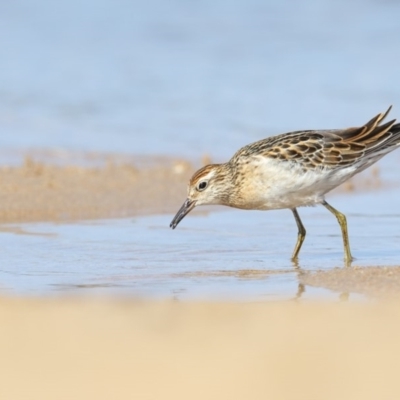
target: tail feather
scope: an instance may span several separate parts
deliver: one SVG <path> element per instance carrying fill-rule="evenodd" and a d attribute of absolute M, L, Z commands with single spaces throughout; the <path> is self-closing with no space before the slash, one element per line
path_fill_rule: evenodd
<path fill-rule="evenodd" d="M 391 110 L 392 106 L 390 106 L 385 113 L 381 113 L 377 115 L 361 127 L 353 128 L 349 128 L 344 131 L 341 136 L 346 141 L 348 140 L 352 142 L 357 142 L 362 141 L 364 137 L 369 135 L 374 132 L 377 127 L 387 116 Z"/>
<path fill-rule="evenodd" d="M 367 147 L 368 149 L 368 145 L 375 145 L 380 139 L 384 140 L 389 137 L 390 137 L 391 133 L 391 130 L 396 121 L 397 120 L 392 120 L 384 124 L 376 126 L 376 127 L 368 132 L 367 132 L 361 137 L 358 140 L 362 141 Z"/>
<path fill-rule="evenodd" d="M 359 128 L 352 128 L 345 130 L 341 136 L 343 143 L 348 144 L 350 152 L 358 153 L 361 152 L 365 154 L 370 154 L 395 146 L 400 143 L 400 124 L 394 119 L 384 124 L 380 125 L 380 124 L 388 115 L 392 107 L 391 105 L 386 112 L 379 114 L 369 121 L 366 124 Z"/>
<path fill-rule="evenodd" d="M 366 126 L 374 128 L 378 125 L 387 117 L 390 112 L 392 108 L 392 105 L 390 105 L 386 112 L 378 114 L 378 115 L 365 124 Z"/>
<path fill-rule="evenodd" d="M 400 145 L 400 123 L 398 123 L 391 126 L 389 133 L 390 131 L 391 136 L 387 138 L 387 140 L 383 142 L 380 143 L 380 149 L 378 150 L 384 150 L 388 149 L 390 151 L 395 149 L 396 147 Z"/>
<path fill-rule="evenodd" d="M 356 173 L 358 173 L 364 170 L 374 164 L 384 156 L 397 148 L 400 144 L 400 123 L 395 124 L 396 120 L 392 120 L 383 125 L 379 125 L 379 122 L 384 120 L 391 108 L 390 106 L 387 112 L 379 115 L 369 122 L 373 121 L 378 121 L 377 123 L 372 122 L 371 125 L 375 124 L 374 128 L 360 137 L 351 138 L 352 143 L 350 147 L 354 149 L 356 144 L 359 146 L 357 150 L 353 152 L 353 156 L 358 153 L 357 161 L 360 163 Z M 343 160 L 343 165 L 353 163 L 355 159 L 351 160 L 350 152 L 348 159 Z M 360 152 L 360 144 L 365 147 Z"/>
<path fill-rule="evenodd" d="M 341 159 L 340 163 L 343 167 L 359 163 L 367 166 L 372 164 L 386 154 L 396 149 L 400 144 L 400 124 L 394 119 L 384 124 L 379 125 L 388 115 L 392 107 L 390 106 L 387 111 L 376 116 L 361 127 L 357 128 L 350 128 L 340 132 L 336 139 L 332 139 L 335 143 L 334 148 L 340 147 L 340 155 Z M 330 150 L 326 149 L 327 157 Z"/>

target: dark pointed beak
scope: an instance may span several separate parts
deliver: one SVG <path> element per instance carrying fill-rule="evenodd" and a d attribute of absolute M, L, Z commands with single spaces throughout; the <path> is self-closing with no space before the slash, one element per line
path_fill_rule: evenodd
<path fill-rule="evenodd" d="M 196 203 L 194 200 L 186 199 L 186 200 L 173 219 L 170 225 L 171 229 L 175 229 L 176 227 L 183 218 L 195 207 Z"/>

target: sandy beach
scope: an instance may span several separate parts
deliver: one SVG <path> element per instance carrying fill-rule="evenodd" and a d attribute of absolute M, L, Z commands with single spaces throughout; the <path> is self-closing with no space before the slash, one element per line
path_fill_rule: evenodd
<path fill-rule="evenodd" d="M 289 400 L 332 399 L 355 400 L 396 399 L 400 394 L 397 378 L 400 361 L 400 315 L 397 303 L 295 303 L 198 303 L 123 301 L 81 298 L 50 300 L 2 298 L 0 302 L 0 318 L 2 322 L 0 333 L 0 371 L 2 378 L 0 393 L 2 399 L 163 399 L 282 399 Z"/>

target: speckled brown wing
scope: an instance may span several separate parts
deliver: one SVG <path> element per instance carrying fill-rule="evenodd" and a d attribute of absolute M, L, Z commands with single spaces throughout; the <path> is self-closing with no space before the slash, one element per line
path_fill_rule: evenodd
<path fill-rule="evenodd" d="M 297 131 L 284 134 L 265 139 L 247 146 L 237 152 L 233 158 L 237 160 L 244 156 L 259 155 L 283 161 L 289 161 L 297 163 L 306 169 L 329 168 L 337 168 L 346 167 L 356 163 L 365 158 L 376 158 L 390 151 L 400 143 L 400 124 L 395 124 L 396 120 L 390 121 L 383 125 L 379 125 L 390 112 L 391 106 L 387 111 L 376 116 L 363 126 L 356 128 L 350 128 L 342 130 L 317 130 Z"/>

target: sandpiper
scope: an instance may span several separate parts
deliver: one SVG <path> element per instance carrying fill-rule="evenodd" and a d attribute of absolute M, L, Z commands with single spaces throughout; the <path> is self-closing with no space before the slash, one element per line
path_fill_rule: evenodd
<path fill-rule="evenodd" d="M 241 209 L 257 210 L 290 209 L 294 216 L 298 229 L 298 237 L 292 256 L 293 261 L 297 260 L 306 232 L 297 210 L 298 207 L 321 204 L 336 216 L 341 229 L 344 246 L 344 259 L 349 264 L 352 259 L 349 243 L 346 216 L 326 202 L 325 194 L 373 164 L 400 145 L 400 123 L 395 124 L 396 120 L 381 124 L 391 109 L 391 105 L 385 113 L 381 113 L 362 126 L 344 129 L 314 130 L 306 130 L 291 132 L 267 138 L 248 145 L 242 148 L 226 163 L 208 165 L 198 170 L 191 178 L 188 187 L 188 196 L 169 226 L 174 229 L 179 223 L 195 206 L 206 205 L 224 205 Z"/>

